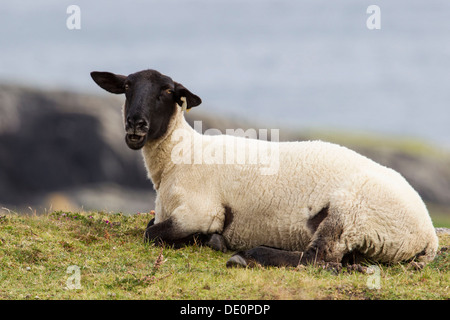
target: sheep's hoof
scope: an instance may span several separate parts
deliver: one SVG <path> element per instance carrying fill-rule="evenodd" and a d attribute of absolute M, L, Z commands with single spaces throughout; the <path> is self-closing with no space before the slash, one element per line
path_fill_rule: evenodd
<path fill-rule="evenodd" d="M 212 234 L 209 239 L 206 243 L 206 245 L 215 250 L 220 251 L 225 253 L 227 252 L 227 248 L 225 240 L 222 235 L 216 234 Z"/>
<path fill-rule="evenodd" d="M 235 254 L 227 261 L 226 266 L 227 268 L 238 267 L 246 267 L 248 266 L 247 262 L 241 255 L 237 254 Z"/>

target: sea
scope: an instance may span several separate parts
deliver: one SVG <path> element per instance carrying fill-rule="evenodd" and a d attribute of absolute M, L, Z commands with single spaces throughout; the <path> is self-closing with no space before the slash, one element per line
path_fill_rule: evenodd
<path fill-rule="evenodd" d="M 95 85 L 88 74 L 92 71 L 108 71 L 126 75 L 144 69 L 155 69 L 171 77 L 202 98 L 203 103 L 199 108 L 210 114 L 267 123 L 272 127 L 289 127 L 300 131 L 313 129 L 371 133 L 422 140 L 450 150 L 450 1 L 446 0 L 327 0 L 189 0 L 131 1 L 21 0 L 0 2 L 0 82 L 102 95 L 108 94 Z"/>

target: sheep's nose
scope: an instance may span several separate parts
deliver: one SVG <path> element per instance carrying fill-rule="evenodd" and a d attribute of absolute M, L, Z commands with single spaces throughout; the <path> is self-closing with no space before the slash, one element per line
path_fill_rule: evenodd
<path fill-rule="evenodd" d="M 128 116 L 126 120 L 128 128 L 139 129 L 144 129 L 149 126 L 148 125 L 147 121 L 143 119 L 137 118 L 139 119 L 134 119 Z"/>
<path fill-rule="evenodd" d="M 131 117 L 127 117 L 126 122 L 126 129 L 127 133 L 132 134 L 144 134 L 148 131 L 149 125 L 147 121 L 141 118 L 137 118 L 137 119 Z"/>

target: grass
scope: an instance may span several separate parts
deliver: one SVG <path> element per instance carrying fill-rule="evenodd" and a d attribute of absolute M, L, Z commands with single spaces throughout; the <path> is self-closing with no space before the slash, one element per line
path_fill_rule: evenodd
<path fill-rule="evenodd" d="M 143 243 L 143 230 L 152 215 L 146 214 L 125 215 L 99 212 L 72 213 L 60 211 L 44 215 L 19 215 L 10 213 L 0 216 L 0 299 L 226 299 L 450 299 L 450 266 L 449 251 L 442 251 L 434 261 L 420 270 L 416 270 L 409 264 L 400 264 L 389 266 L 379 266 L 380 289 L 370 289 L 367 284 L 375 276 L 356 272 L 342 272 L 338 274 L 313 266 L 297 268 L 274 268 L 226 269 L 225 264 L 232 253 L 216 252 L 209 248 L 195 245 L 179 249 L 163 248 Z M 441 235 L 441 246 L 450 246 L 450 235 Z"/>

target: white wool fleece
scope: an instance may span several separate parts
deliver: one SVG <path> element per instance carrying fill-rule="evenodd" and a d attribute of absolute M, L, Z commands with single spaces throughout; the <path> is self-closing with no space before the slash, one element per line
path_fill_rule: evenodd
<path fill-rule="evenodd" d="M 271 142 L 226 136 L 205 136 L 193 130 L 185 120 L 181 108 L 177 107 L 165 137 L 155 142 L 148 142 L 142 150 L 148 173 L 157 193 L 155 224 L 171 217 L 185 236 L 195 233 L 221 233 L 231 250 L 243 250 L 262 245 L 289 250 L 304 251 L 314 238 L 314 232 L 306 223 L 324 208 L 328 208 L 329 215 L 337 218 L 343 224 L 342 233 L 335 245 L 348 252 L 356 249 L 367 257 L 380 262 L 396 262 L 409 259 L 422 252 L 421 261 L 433 260 L 437 250 L 438 240 L 428 212 L 419 195 L 400 174 L 342 146 L 319 141 L 295 142 Z M 261 162 L 255 164 L 251 152 L 247 152 L 245 164 L 240 158 L 232 163 L 224 160 L 233 148 L 239 148 L 264 150 L 270 157 L 277 157 L 278 163 L 264 163 L 265 169 L 271 166 L 272 174 L 263 173 Z M 224 230 L 225 208 L 231 208 L 232 222 Z"/>

